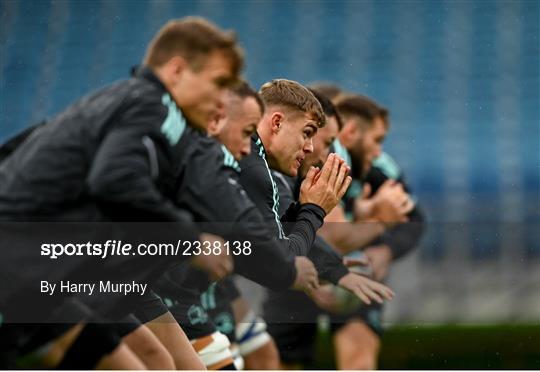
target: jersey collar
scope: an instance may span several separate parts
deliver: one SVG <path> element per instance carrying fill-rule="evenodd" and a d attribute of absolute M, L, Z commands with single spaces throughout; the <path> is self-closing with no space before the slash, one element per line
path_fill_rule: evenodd
<path fill-rule="evenodd" d="M 158 87 L 164 91 L 168 91 L 165 86 L 162 82 L 152 70 L 147 66 L 141 65 L 143 66 L 138 66 L 132 67 L 131 72 L 132 77 L 142 78 L 147 80 L 158 86 Z"/>
<path fill-rule="evenodd" d="M 251 140 L 252 138 L 252 150 L 254 150 L 261 158 L 266 159 L 266 154 L 264 146 L 261 139 L 258 134 L 257 131 L 256 133 L 252 135 Z"/>

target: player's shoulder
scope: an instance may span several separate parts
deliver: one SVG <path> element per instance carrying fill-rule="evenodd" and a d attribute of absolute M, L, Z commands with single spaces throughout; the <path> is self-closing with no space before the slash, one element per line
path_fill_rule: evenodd
<path fill-rule="evenodd" d="M 341 157 L 345 161 L 347 165 L 352 166 L 352 162 L 351 157 L 347 149 L 342 145 L 340 141 L 336 138 L 332 144 L 332 148 L 334 153 Z"/>
<path fill-rule="evenodd" d="M 249 173 L 265 171 L 266 173 L 265 160 L 265 156 L 264 147 L 259 143 L 260 139 L 254 139 L 252 138 L 250 154 L 247 155 L 242 158 L 239 163 L 243 173 L 248 171 Z"/>
<path fill-rule="evenodd" d="M 132 76 L 121 83 L 126 85 L 130 91 L 131 97 L 138 97 L 141 99 L 153 100 L 157 98 L 162 99 L 167 96 L 170 96 L 165 87 L 158 77 L 147 67 L 141 66 L 132 71 Z"/>
<path fill-rule="evenodd" d="M 289 176 L 275 170 L 271 170 L 272 176 L 275 181 L 279 189 L 284 188 L 288 190 L 292 193 L 296 185 L 297 179 L 296 177 Z"/>
<path fill-rule="evenodd" d="M 227 149 L 225 145 L 221 144 L 220 148 L 221 148 L 223 159 L 223 165 L 226 167 L 230 168 L 239 173 L 241 172 L 241 168 L 238 161 L 234 158 L 233 154 Z"/>
<path fill-rule="evenodd" d="M 158 78 L 152 72 L 147 69 L 142 69 L 140 72 L 128 79 L 118 82 L 117 85 L 108 92 L 104 94 L 121 101 L 123 110 L 128 116 L 147 118 L 146 122 L 163 121 L 164 126 L 163 131 L 166 136 L 172 134 L 172 138 L 178 140 L 186 125 L 186 120 L 181 110 L 173 98 Z M 180 128 L 183 130 L 177 133 L 170 128 Z"/>
<path fill-rule="evenodd" d="M 382 152 L 380 156 L 373 160 L 372 165 L 373 167 L 378 169 L 388 177 L 388 178 L 398 180 L 402 175 L 402 171 L 397 162 L 386 152 Z"/>
<path fill-rule="evenodd" d="M 207 169 L 217 173 L 221 168 L 229 168 L 237 172 L 241 170 L 239 163 L 235 159 L 231 152 L 222 144 L 218 140 L 190 127 L 187 127 L 184 142 L 191 148 L 190 152 L 192 160 L 196 160 L 199 167 Z"/>

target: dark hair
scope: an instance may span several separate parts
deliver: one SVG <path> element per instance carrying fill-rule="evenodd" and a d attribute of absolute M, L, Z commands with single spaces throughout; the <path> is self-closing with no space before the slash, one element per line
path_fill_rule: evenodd
<path fill-rule="evenodd" d="M 240 81 L 232 86 L 230 90 L 233 94 L 242 99 L 250 97 L 255 99 L 261 111 L 261 114 L 263 114 L 265 110 L 265 106 L 263 101 L 259 94 L 244 80 L 240 80 Z"/>
<path fill-rule="evenodd" d="M 320 103 L 324 113 L 328 117 L 335 117 L 338 125 L 338 129 L 341 130 L 343 126 L 343 123 L 340 116 L 331 100 L 324 95 L 320 93 L 317 89 L 311 88 L 307 88 L 310 90 Z"/>
<path fill-rule="evenodd" d="M 330 100 L 333 100 L 340 95 L 344 93 L 344 91 L 337 85 L 332 83 L 324 82 L 319 82 L 311 84 L 310 83 L 310 88 L 316 91 Z"/>
<path fill-rule="evenodd" d="M 335 103 L 337 110 L 344 120 L 346 120 L 352 117 L 356 117 L 362 119 L 359 124 L 364 125 L 371 126 L 376 118 L 379 117 L 383 120 L 387 128 L 389 126 L 389 122 L 388 118 L 389 114 L 387 109 L 377 104 L 376 102 L 365 96 L 351 94 L 343 95 L 338 97 Z"/>
<path fill-rule="evenodd" d="M 238 76 L 243 66 L 243 53 L 237 43 L 236 37 L 234 33 L 221 30 L 217 26 L 201 17 L 187 17 L 170 21 L 162 27 L 149 44 L 144 59 L 144 64 L 153 67 L 159 67 L 175 56 L 181 56 L 195 69 L 201 68 L 209 54 L 216 50 L 223 51 L 232 62 L 234 75 Z"/>

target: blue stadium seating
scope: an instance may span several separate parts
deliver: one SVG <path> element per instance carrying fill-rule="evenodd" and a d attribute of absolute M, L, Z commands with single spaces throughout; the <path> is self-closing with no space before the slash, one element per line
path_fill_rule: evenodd
<path fill-rule="evenodd" d="M 119 0 L 85 1 L 5 0 L 0 3 L 0 142 L 27 126 L 58 111 L 85 93 L 127 76 L 129 67 L 141 61 L 147 42 L 166 20 L 191 15 L 205 16 L 222 26 L 236 30 L 247 53 L 246 77 L 256 86 L 272 78 L 285 77 L 308 83 L 315 81 L 332 81 L 350 90 L 372 96 L 391 109 L 392 130 L 385 149 L 399 161 L 418 196 L 425 204 L 432 226 L 422 249 L 423 258 L 436 260 L 445 256 L 456 245 L 465 245 L 473 258 L 494 258 L 504 249 L 497 233 L 507 224 L 524 225 L 523 244 L 518 253 L 539 258 L 540 201 L 539 30 L 540 3 L 536 1 L 295 1 L 125 1 Z M 452 223 L 471 225 L 466 241 L 454 241 L 439 228 Z"/>

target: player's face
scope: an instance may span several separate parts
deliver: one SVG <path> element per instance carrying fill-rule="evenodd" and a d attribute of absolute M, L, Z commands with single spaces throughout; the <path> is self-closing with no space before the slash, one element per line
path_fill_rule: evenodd
<path fill-rule="evenodd" d="M 193 70 L 189 65 L 184 70 L 177 84 L 174 85 L 171 92 L 182 111 L 190 123 L 201 129 L 206 129 L 206 127 L 215 117 L 223 114 L 223 101 L 226 90 L 233 80 L 232 65 L 230 60 L 222 51 L 215 51 L 210 53 L 205 62 L 200 69 Z"/>
<path fill-rule="evenodd" d="M 338 134 L 339 128 L 338 123 L 335 116 L 330 117 L 326 116 L 326 125 L 318 130 L 316 135 L 313 138 L 313 152 L 306 155 L 306 157 L 299 170 L 301 177 L 304 179 L 308 171 L 311 166 L 322 168 L 329 154 L 331 146 Z"/>
<path fill-rule="evenodd" d="M 365 156 L 363 145 L 363 135 L 361 127 L 361 124 L 357 122 L 358 118 L 349 118 L 345 123 L 344 131 L 347 136 L 347 148 L 353 160 L 354 164 L 363 164 L 363 160 Z"/>
<path fill-rule="evenodd" d="M 371 167 L 373 160 L 380 156 L 382 149 L 382 145 L 385 138 L 387 132 L 387 128 L 383 120 L 379 117 L 374 120 L 372 126 L 365 130 L 362 136 L 362 147 L 364 155 L 363 160 L 362 168 L 363 174 L 367 173 Z"/>
<path fill-rule="evenodd" d="M 273 166 L 279 171 L 290 176 L 296 176 L 300 166 L 308 154 L 313 153 L 313 138 L 317 132 L 318 128 L 316 123 L 308 113 L 289 113 L 284 115 L 279 129 L 275 135 L 272 151 L 269 155 L 273 158 Z"/>
<path fill-rule="evenodd" d="M 258 122 L 261 120 L 262 114 L 260 107 L 257 102 L 253 97 L 249 97 L 242 99 L 228 100 L 226 104 L 226 116 L 222 119 L 224 122 L 219 134 L 218 138 L 228 149 L 237 161 L 250 154 L 251 144 L 251 137 L 256 131 Z"/>

